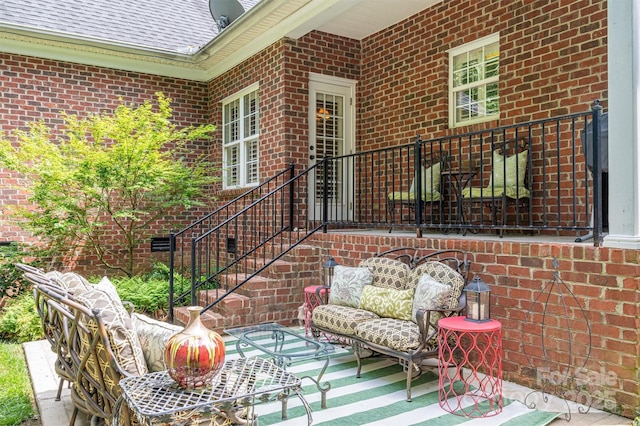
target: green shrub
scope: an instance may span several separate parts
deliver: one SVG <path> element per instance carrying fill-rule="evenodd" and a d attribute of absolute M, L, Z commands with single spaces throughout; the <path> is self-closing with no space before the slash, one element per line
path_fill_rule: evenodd
<path fill-rule="evenodd" d="M 23 277 L 23 273 L 15 267 L 15 263 L 28 263 L 24 260 L 29 254 L 25 246 L 18 243 L 0 244 L 0 297 L 6 294 L 7 296 L 12 297 L 16 296 L 20 293 L 30 288 L 27 281 Z"/>
<path fill-rule="evenodd" d="M 111 279 L 116 288 L 121 299 L 133 303 L 136 312 L 143 312 L 149 314 L 155 314 L 159 311 L 165 311 L 168 309 L 169 287 L 168 280 L 153 278 L 152 279 L 139 276 L 129 278 L 123 277 L 115 277 Z"/>
<path fill-rule="evenodd" d="M 40 339 L 44 337 L 41 322 L 35 306 L 33 296 L 30 292 L 26 292 L 16 297 L 10 299 L 0 314 L 0 338 L 17 343 L 21 343 Z"/>

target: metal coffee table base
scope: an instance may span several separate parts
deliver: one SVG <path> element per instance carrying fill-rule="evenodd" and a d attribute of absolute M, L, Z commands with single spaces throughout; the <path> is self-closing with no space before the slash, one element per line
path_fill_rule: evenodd
<path fill-rule="evenodd" d="M 303 334 L 299 334 L 288 328 L 275 323 L 257 325 L 225 330 L 225 332 L 237 338 L 236 347 L 239 354 L 244 357 L 246 348 L 258 349 L 273 359 L 273 363 L 285 370 L 294 362 L 311 359 L 320 361 L 324 360 L 324 364 L 317 377 L 305 376 L 299 377 L 303 379 L 310 379 L 316 386 L 321 395 L 321 408 L 325 409 L 327 405 L 327 393 L 331 388 L 331 384 L 327 382 L 322 383 L 322 378 L 329 364 L 330 357 L 336 354 L 336 346 L 309 338 Z M 287 402 L 283 402 L 283 419 L 287 418 L 285 407 Z"/>

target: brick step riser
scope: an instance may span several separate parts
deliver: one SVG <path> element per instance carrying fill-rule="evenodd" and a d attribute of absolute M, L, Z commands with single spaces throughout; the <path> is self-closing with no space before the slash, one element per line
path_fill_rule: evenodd
<path fill-rule="evenodd" d="M 209 328 L 220 333 L 226 328 L 236 327 L 267 322 L 276 322 L 286 325 L 298 324 L 298 308 L 302 304 L 304 287 L 321 283 L 321 257 L 319 247 L 301 246 L 295 249 L 238 288 L 235 292 L 221 301 L 202 316 L 203 323 Z M 198 306 L 206 306 L 225 293 L 223 289 L 218 290 L 200 291 L 198 295 Z M 220 277 L 222 287 L 232 288 L 244 279 L 252 271 L 245 271 L 245 274 L 235 273 Z M 265 264 L 263 260 L 243 262 L 247 269 L 258 268 Z M 180 313 L 176 310 L 175 316 L 177 321 L 188 321 L 188 313 Z"/>

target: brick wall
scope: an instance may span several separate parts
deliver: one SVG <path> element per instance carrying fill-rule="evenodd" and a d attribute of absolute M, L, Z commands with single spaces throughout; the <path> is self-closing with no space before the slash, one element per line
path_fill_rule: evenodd
<path fill-rule="evenodd" d="M 424 140 L 588 111 L 597 97 L 607 109 L 607 40 L 606 1 L 565 0 L 557 2 L 527 1 L 466 0 L 453 2 L 442 2 L 361 41 L 361 73 L 358 85 L 358 120 L 357 149 L 361 151 L 410 143 L 418 133 Z M 500 119 L 479 124 L 450 128 L 448 120 L 449 96 L 449 50 L 495 33 L 500 33 Z M 550 214 L 542 196 L 557 197 L 561 193 L 568 206 L 573 205 L 573 196 L 585 198 L 584 179 L 587 175 L 578 135 L 564 122 L 562 127 L 554 128 L 552 124 L 535 127 L 531 137 L 531 186 L 534 191 L 532 199 L 534 218 L 540 221 L 543 214 Z M 460 163 L 459 152 L 466 146 L 477 157 L 483 149 L 485 161 L 491 158 L 488 134 L 475 135 L 469 144 L 453 139 L 444 146 L 453 154 L 452 167 L 457 168 Z M 573 209 L 546 217 L 564 223 L 572 223 Z M 472 184 L 478 188 L 488 185 L 476 176 Z M 555 137 L 559 130 L 562 139 L 558 145 Z M 514 138 L 514 132 L 510 130 L 504 138 Z M 526 129 L 520 128 L 519 136 L 526 135 Z M 573 187 L 576 178 L 578 188 Z"/>
<path fill-rule="evenodd" d="M 358 99 L 360 104 L 359 129 L 360 149 L 371 149 L 409 142 L 418 132 L 428 139 L 453 133 L 448 124 L 448 50 L 495 33 L 500 33 L 500 119 L 486 124 L 457 128 L 456 133 L 511 124 L 587 110 L 594 99 L 607 100 L 607 50 L 606 1 L 563 0 L 558 2 L 526 1 L 467 0 L 452 2 L 443 2 L 362 41 L 362 60 Z"/>
<path fill-rule="evenodd" d="M 575 396 L 576 384 L 562 378 L 568 369 L 582 378 L 583 386 L 576 388 L 580 402 L 591 401 L 594 406 L 632 417 L 640 403 L 640 392 L 638 372 L 640 355 L 638 332 L 640 325 L 640 295 L 638 277 L 640 273 L 640 254 L 636 251 L 573 244 L 495 241 L 472 239 L 413 238 L 408 236 L 388 235 L 383 236 L 332 233 L 314 235 L 309 243 L 329 250 L 339 264 L 353 267 L 368 256 L 398 247 L 422 248 L 426 251 L 456 249 L 469 251 L 472 262 L 469 280 L 477 275 L 492 288 L 492 317 L 500 321 L 503 327 L 504 379 L 541 390 L 541 379 L 558 379 L 567 389 L 566 397 Z M 542 335 L 542 309 L 548 298 L 543 340 Z M 554 258 L 558 261 L 558 280 L 554 281 Z M 591 343 L 589 352 L 587 321 L 590 327 Z M 552 386 L 546 391 L 559 392 Z M 542 350 L 543 344 L 546 351 L 546 362 Z"/>
<path fill-rule="evenodd" d="M 351 40 L 319 33 L 311 33 L 298 40 L 284 39 L 270 46 L 228 72 L 210 82 L 209 89 L 211 100 L 211 121 L 220 124 L 222 120 L 221 100 L 255 83 L 259 82 L 260 132 L 260 178 L 264 180 L 282 170 L 292 162 L 298 165 L 298 170 L 308 165 L 308 108 L 309 102 L 308 89 L 309 73 L 313 72 L 338 77 L 356 79 L 359 74 L 359 43 Z M 213 158 L 222 161 L 221 142 L 222 132 L 219 128 L 213 152 Z M 222 200 L 227 200 L 239 193 L 231 190 L 218 193 Z"/>
<path fill-rule="evenodd" d="M 10 54 L 0 53 L 0 127 L 4 133 L 17 128 L 25 129 L 27 123 L 37 120 L 42 120 L 58 132 L 62 127 L 59 111 L 82 116 L 116 108 L 120 99 L 127 103 L 136 104 L 155 99 L 155 92 L 162 92 L 173 99 L 174 122 L 179 126 L 197 125 L 206 123 L 208 119 L 208 96 L 206 84 L 172 78 L 162 77 Z M 13 188 L 14 183 L 24 184 L 19 177 L 0 169 L 0 241 L 29 241 L 29 236 L 20 230 L 7 216 L 6 211 L 9 206 L 26 202 L 26 194 Z M 158 235 L 167 235 L 171 228 L 176 228 L 178 223 L 189 223 L 197 216 L 196 212 L 185 215 L 182 211 L 167 215 L 166 223 L 156 224 Z M 93 255 L 80 252 L 76 267 L 81 270 L 89 270 L 93 273 L 105 272 Z M 148 264 L 149 248 L 148 243 L 139 250 L 141 264 Z M 193 148 L 194 152 L 202 152 L 206 147 L 195 144 Z"/>
<path fill-rule="evenodd" d="M 4 70 L 1 77 L 3 92 L 0 98 L 0 123 L 4 130 L 24 126 L 26 121 L 42 118 L 54 126 L 61 125 L 56 110 L 84 114 L 114 107 L 119 97 L 130 103 L 150 98 L 155 91 L 162 91 L 173 98 L 177 123 L 184 124 L 221 121 L 221 100 L 255 82 L 260 82 L 260 177 L 265 179 L 292 162 L 304 167 L 308 164 L 308 72 L 357 80 L 357 149 L 361 151 L 410 142 L 418 133 L 427 138 L 585 110 L 596 96 L 606 101 L 606 1 L 599 0 L 590 4 L 577 0 L 556 2 L 552 7 L 545 2 L 468 1 L 443 2 L 359 42 L 315 31 L 297 40 L 280 40 L 207 84 L 7 54 L 0 56 Z M 496 32 L 500 32 L 501 58 L 501 116 L 497 121 L 453 130 L 448 128 L 447 50 Z M 24 234 L 1 218 L 3 239 L 22 239 Z M 212 161 L 221 162 L 221 132 L 220 128 L 210 148 Z M 21 202 L 25 194 L 3 190 L 3 204 Z M 219 191 L 219 186 L 213 193 L 223 202 L 240 191 Z M 538 138 L 534 145 L 533 159 L 538 158 L 543 143 Z M 19 178 L 5 174 L 0 177 L 6 181 Z M 542 176 L 541 170 L 533 169 L 533 176 Z"/>
<path fill-rule="evenodd" d="M 211 120 L 215 123 L 222 123 L 222 100 L 255 83 L 259 83 L 259 109 L 260 133 L 259 146 L 260 168 L 260 181 L 264 181 L 294 163 L 296 174 L 308 167 L 309 147 L 308 121 L 309 107 L 308 85 L 310 72 L 344 78 L 356 79 L 359 72 L 359 43 L 355 41 L 320 33 L 311 33 L 298 40 L 284 39 L 272 45 L 218 78 L 211 81 L 209 85 L 211 100 Z M 247 226 L 257 228 L 265 225 L 266 219 L 279 216 L 279 202 L 275 207 L 271 204 L 262 212 L 251 216 L 262 218 L 259 223 L 242 222 Z M 220 203 L 227 202 L 242 193 L 243 189 L 225 190 L 218 189 L 216 195 Z M 222 162 L 222 132 L 220 127 L 213 145 L 212 159 Z M 297 187 L 301 193 L 295 194 L 301 199 L 306 200 L 306 184 L 301 184 Z M 303 216 L 306 209 L 306 201 L 296 208 L 296 216 Z"/>

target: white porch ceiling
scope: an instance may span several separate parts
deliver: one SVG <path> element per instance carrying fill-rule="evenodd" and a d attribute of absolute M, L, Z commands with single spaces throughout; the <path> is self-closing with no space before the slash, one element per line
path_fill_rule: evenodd
<path fill-rule="evenodd" d="M 360 40 L 407 18 L 423 10 L 443 1 L 444 0 L 364 0 L 358 2 L 348 9 L 334 16 L 328 11 L 329 20 L 317 26 L 317 30 L 350 38 Z"/>

